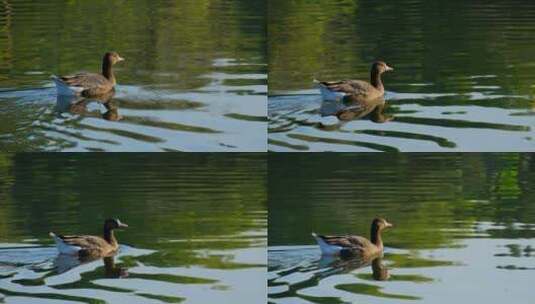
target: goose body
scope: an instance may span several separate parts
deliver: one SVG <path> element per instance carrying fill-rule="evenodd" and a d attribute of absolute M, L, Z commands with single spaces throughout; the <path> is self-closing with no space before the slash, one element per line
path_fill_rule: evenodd
<path fill-rule="evenodd" d="M 318 86 L 323 99 L 326 101 L 336 101 L 344 99 L 348 99 L 354 101 L 370 101 L 384 96 L 384 88 L 381 77 L 384 72 L 393 71 L 393 68 L 389 67 L 386 63 L 379 61 L 372 65 L 370 77 L 370 82 L 359 80 L 324 81 L 314 81 Z"/>
<path fill-rule="evenodd" d="M 53 75 L 52 78 L 56 86 L 58 95 L 67 96 L 79 96 L 90 97 L 105 94 L 113 90 L 116 84 L 116 80 L 113 71 L 113 65 L 125 59 L 121 57 L 115 52 L 109 52 L 104 55 L 102 66 L 102 74 L 90 73 L 85 73 L 85 72 L 72 75 L 62 76 L 57 76 Z"/>
<path fill-rule="evenodd" d="M 394 226 L 381 218 L 377 218 L 373 220 L 371 227 L 371 240 L 366 239 L 365 237 L 353 235 L 335 236 L 318 235 L 315 233 L 312 234 L 318 244 L 323 255 L 332 256 L 341 256 L 345 257 L 354 256 L 358 256 L 366 258 L 369 258 L 382 255 L 383 251 L 383 245 L 381 235 L 382 230 Z"/>
<path fill-rule="evenodd" d="M 60 254 L 82 257 L 105 257 L 113 254 L 118 250 L 119 245 L 113 233 L 113 229 L 125 228 L 129 226 L 116 219 L 109 219 L 105 221 L 103 237 L 88 235 L 57 235 L 51 231 L 50 235 L 54 240 L 57 248 Z"/>

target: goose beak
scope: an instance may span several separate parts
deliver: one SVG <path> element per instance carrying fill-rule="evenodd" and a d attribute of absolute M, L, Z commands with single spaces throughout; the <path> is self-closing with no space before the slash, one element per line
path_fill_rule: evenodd
<path fill-rule="evenodd" d="M 119 56 L 117 60 L 119 61 L 117 62 L 125 61 L 125 59 L 124 58 Z"/>
<path fill-rule="evenodd" d="M 127 228 L 130 227 L 126 224 L 119 221 L 118 222 L 118 227 L 121 228 Z"/>
<path fill-rule="evenodd" d="M 394 68 L 390 67 L 391 66 L 386 66 L 386 70 L 384 71 L 394 71 Z"/>
<path fill-rule="evenodd" d="M 387 221 L 385 226 L 386 228 L 390 228 L 394 227 L 394 225 L 388 222 Z"/>

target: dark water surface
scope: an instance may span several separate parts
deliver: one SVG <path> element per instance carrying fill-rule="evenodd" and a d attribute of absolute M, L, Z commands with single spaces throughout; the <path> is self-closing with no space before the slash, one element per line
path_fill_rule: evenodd
<path fill-rule="evenodd" d="M 261 157 L 243 155 L 228 159 L 211 155 L 151 157 L 141 156 L 56 156 L 0 155 L 0 303 L 239 303 L 265 303 L 266 269 L 266 161 Z M 116 233 L 121 246 L 119 254 L 112 259 L 98 260 L 76 267 L 76 260 L 58 256 L 57 251 L 48 235 L 49 231 L 68 234 L 100 234 L 103 221 L 108 217 L 118 217 L 131 227 Z"/>
<path fill-rule="evenodd" d="M 384 2 L 370 0 L 326 1 L 296 1 L 274 0 L 269 2 L 268 37 L 269 63 L 269 149 L 276 151 L 535 151 L 534 91 L 535 87 L 535 1 L 439 1 L 407 0 Z M 395 71 L 384 76 L 387 106 L 381 111 L 394 119 L 384 123 L 375 123 L 366 118 L 342 121 L 333 116 L 326 116 L 321 114 L 322 101 L 312 82 L 314 78 L 322 80 L 351 79 L 369 79 L 370 63 L 380 58 L 394 67 Z"/>
<path fill-rule="evenodd" d="M 49 1 L 8 0 L 0 2 L 0 147 L 6 151 L 266 151 L 266 103 L 267 81 L 265 46 L 265 2 L 261 0 L 197 0 L 73 1 L 59 0 Z M 106 104 L 88 100 L 78 103 L 57 99 L 50 75 L 63 75 L 81 71 L 99 72 L 102 55 L 109 50 L 117 50 L 127 60 L 115 66 L 118 81 L 117 94 Z"/>
<path fill-rule="evenodd" d="M 532 285 L 535 270 L 535 169 L 535 158 L 528 154 L 463 154 L 343 155 L 271 155 L 269 161 L 269 234 L 268 270 L 269 302 L 290 304 L 315 303 L 530 303 L 535 295 Z M 320 251 L 309 233 L 369 235 L 371 219 L 382 215 L 396 226 L 384 233 L 385 257 L 371 266 L 352 261 L 320 259 Z"/>

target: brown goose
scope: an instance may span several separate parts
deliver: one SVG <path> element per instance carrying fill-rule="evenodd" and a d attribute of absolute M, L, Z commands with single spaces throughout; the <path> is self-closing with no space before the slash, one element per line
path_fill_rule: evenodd
<path fill-rule="evenodd" d="M 58 95 L 79 96 L 90 97 L 107 93 L 113 90 L 116 84 L 116 79 L 113 72 L 113 65 L 125 59 L 121 57 L 115 52 L 108 52 L 103 56 L 102 70 L 102 74 L 90 73 L 79 73 L 74 75 L 62 76 L 58 77 L 53 75 L 52 77 L 56 85 Z"/>
<path fill-rule="evenodd" d="M 348 235 L 349 236 L 325 236 L 312 233 L 312 235 L 316 240 L 321 250 L 323 255 L 333 255 L 347 257 L 356 256 L 360 256 L 365 258 L 369 258 L 383 255 L 383 244 L 381 236 L 381 232 L 385 229 L 394 226 L 382 218 L 375 218 L 372 222 L 371 227 L 370 240 L 366 239 L 365 237 Z"/>
<path fill-rule="evenodd" d="M 384 72 L 393 71 L 393 68 L 381 61 L 373 63 L 371 70 L 370 83 L 360 80 L 325 81 L 316 81 L 320 89 L 323 99 L 329 101 L 333 101 L 341 99 L 355 101 L 367 101 L 376 99 L 384 95 L 384 88 L 381 77 Z"/>
<path fill-rule="evenodd" d="M 104 224 L 103 237 L 87 235 L 73 235 L 69 236 L 57 235 L 50 231 L 50 236 L 54 239 L 57 248 L 60 254 L 74 255 L 81 258 L 94 257 L 103 257 L 113 255 L 118 250 L 119 246 L 113 232 L 114 229 L 125 228 L 129 226 L 116 219 L 107 219 Z"/>

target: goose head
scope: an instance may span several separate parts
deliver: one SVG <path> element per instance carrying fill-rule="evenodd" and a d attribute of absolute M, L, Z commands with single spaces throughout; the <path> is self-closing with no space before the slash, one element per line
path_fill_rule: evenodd
<path fill-rule="evenodd" d="M 118 219 L 107 219 L 104 224 L 104 229 L 110 231 L 116 229 L 127 228 L 128 226 L 127 224 L 123 223 Z"/>
<path fill-rule="evenodd" d="M 381 61 L 377 61 L 373 63 L 372 67 L 372 71 L 376 72 L 377 73 L 382 74 L 386 72 L 393 71 L 394 69 L 386 64 L 385 62 Z"/>
<path fill-rule="evenodd" d="M 117 52 L 107 52 L 104 56 L 104 61 L 112 65 L 125 60 L 124 58 L 120 56 Z"/>
<path fill-rule="evenodd" d="M 383 218 L 377 217 L 379 218 L 375 218 L 372 222 L 372 230 L 377 231 L 381 231 L 387 228 L 389 228 L 393 227 L 393 224 L 390 223 Z"/>

